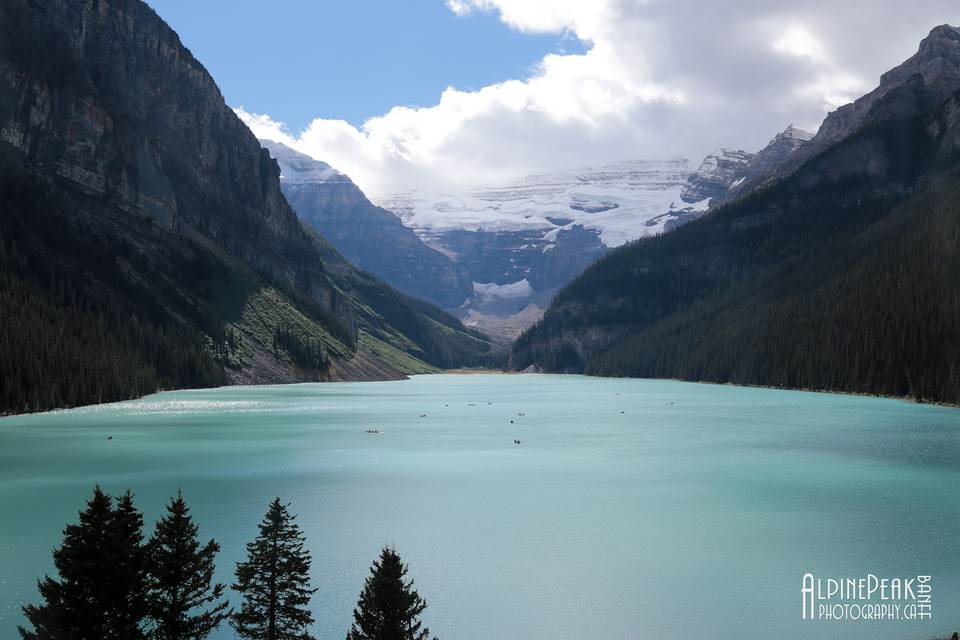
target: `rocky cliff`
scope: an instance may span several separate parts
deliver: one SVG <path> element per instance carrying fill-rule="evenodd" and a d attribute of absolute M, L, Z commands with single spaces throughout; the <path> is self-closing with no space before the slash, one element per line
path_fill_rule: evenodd
<path fill-rule="evenodd" d="M 768 177 L 775 175 L 786 162 L 795 155 L 798 150 L 805 145 L 813 138 L 814 134 L 790 125 L 785 130 L 779 133 L 763 148 L 751 157 L 725 191 L 718 192 L 710 203 L 713 208 L 721 205 L 745 194 L 764 183 Z"/>
<path fill-rule="evenodd" d="M 0 268 L 7 284 L 43 309 L 66 316 L 65 303 L 80 314 L 125 308 L 113 323 L 116 362 L 145 373 L 136 389 L 115 386 L 91 398 L 78 393 L 42 392 L 34 407 L 112 399 L 163 386 L 193 385 L 198 380 L 183 363 L 159 364 L 162 357 L 142 332 L 147 326 L 164 335 L 183 335 L 199 347 L 191 356 L 222 368 L 226 379 L 240 382 L 384 377 L 460 363 L 484 352 L 483 341 L 465 332 L 456 319 L 409 299 L 353 268 L 324 238 L 301 224 L 281 192 L 278 166 L 225 103 L 213 79 L 160 18 L 141 0 L 11 0 L 0 4 L 0 153 L 4 214 Z M 59 389 L 53 361 L 64 358 L 64 352 L 24 356 L 14 375 L 24 380 L 49 366 L 36 385 Z M 101 352 L 86 336 L 90 323 L 77 320 L 74 365 Z M 11 353 L 29 329 L 4 316 L 4 347 Z M 217 383 L 217 375 L 203 375 L 198 383 Z"/>
<path fill-rule="evenodd" d="M 882 75 L 879 85 L 873 90 L 851 103 L 841 107 L 827 115 L 817 132 L 809 141 L 801 145 L 783 161 L 759 168 L 740 186 L 737 196 L 790 174 L 806 162 L 830 147 L 852 135 L 871 122 L 897 119 L 909 115 L 907 111 L 929 112 L 960 90 L 960 29 L 949 25 L 942 25 L 932 29 L 928 36 L 922 40 L 916 53 L 901 64 Z M 910 93 L 911 97 L 897 100 L 905 93 Z"/>
<path fill-rule="evenodd" d="M 754 155 L 741 150 L 720 149 L 715 152 L 707 155 L 696 170 L 688 176 L 686 183 L 681 192 L 681 197 L 684 202 L 694 203 L 713 198 L 725 193 L 742 178 L 750 162 L 754 159 Z"/>
<path fill-rule="evenodd" d="M 370 272 L 401 291 L 447 308 L 457 308 L 473 293 L 470 278 L 448 256 L 428 246 L 394 214 L 371 203 L 359 188 L 345 175 L 323 163 L 275 142 L 260 141 L 278 163 L 281 171 L 281 188 L 287 199 L 300 218 L 318 231 L 355 265 Z"/>

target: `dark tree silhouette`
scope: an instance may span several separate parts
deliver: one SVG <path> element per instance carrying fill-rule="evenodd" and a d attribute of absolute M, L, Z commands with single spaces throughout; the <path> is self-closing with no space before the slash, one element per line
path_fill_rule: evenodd
<path fill-rule="evenodd" d="M 24 606 L 24 613 L 33 630 L 19 628 L 20 636 L 27 640 L 144 640 L 143 622 L 146 615 L 144 559 L 141 530 L 142 517 L 135 508 L 129 492 L 118 500 L 114 509 L 112 499 L 97 486 L 85 510 L 80 513 L 79 523 L 65 527 L 63 544 L 52 553 L 59 580 L 47 576 L 37 584 L 44 604 Z"/>
<path fill-rule="evenodd" d="M 317 590 L 310 588 L 309 572 L 311 561 L 310 553 L 304 548 L 305 538 L 286 506 L 277 498 L 271 504 L 266 515 L 259 526 L 259 534 L 255 540 L 247 544 L 248 559 L 236 565 L 236 582 L 232 588 L 242 594 L 243 600 L 240 611 L 232 614 L 231 623 L 240 637 L 258 640 L 313 640 L 313 636 L 306 630 L 314 621 L 308 606 L 311 595 Z"/>
<path fill-rule="evenodd" d="M 960 182 L 955 171 L 941 179 L 913 182 L 912 176 L 926 168 L 897 170 L 911 178 L 893 180 L 889 174 L 865 177 L 839 169 L 828 159 L 853 148 L 887 149 L 883 162 L 932 161 L 942 155 L 927 145 L 926 125 L 889 121 L 854 135 L 820 160 L 815 159 L 789 177 L 731 203 L 673 232 L 642 239 L 609 252 L 556 294 L 543 319 L 515 340 L 510 365 L 519 370 L 535 364 L 548 371 L 579 372 L 594 375 L 676 379 L 913 397 L 918 400 L 960 403 L 960 286 Z M 817 180 L 832 174 L 828 189 Z M 960 167 L 960 153 L 951 162 Z"/>
<path fill-rule="evenodd" d="M 404 580 L 408 570 L 393 548 L 385 547 L 382 551 L 379 559 L 373 563 L 353 614 L 354 622 L 347 636 L 347 640 L 427 640 L 430 636 L 428 628 L 423 628 L 419 616 L 427 608 L 427 603 L 413 588 L 413 580 Z"/>
<path fill-rule="evenodd" d="M 176 499 L 171 500 L 167 507 L 167 513 L 157 524 L 148 545 L 148 588 L 150 617 L 153 623 L 152 635 L 155 640 L 203 640 L 229 616 L 228 604 L 223 598 L 224 584 L 214 584 L 215 556 L 221 547 L 212 539 L 201 547 L 198 537 L 198 528 L 193 522 L 183 496 L 178 492 Z"/>
<path fill-rule="evenodd" d="M 134 506 L 132 493 L 128 491 L 117 499 L 111 533 L 113 540 L 113 559 L 110 599 L 111 607 L 108 614 L 112 617 L 114 627 L 120 638 L 128 640 L 147 637 L 142 628 L 148 611 L 147 600 L 146 550 L 143 544 L 143 516 Z"/>

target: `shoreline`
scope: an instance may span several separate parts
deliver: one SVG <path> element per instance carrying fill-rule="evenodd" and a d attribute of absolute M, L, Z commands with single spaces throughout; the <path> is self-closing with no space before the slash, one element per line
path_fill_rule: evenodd
<path fill-rule="evenodd" d="M 529 372 L 479 368 L 456 368 L 427 373 L 406 375 L 403 379 L 409 380 L 413 375 L 426 376 L 447 374 L 460 376 L 485 375 L 519 376 L 534 375 L 578 375 L 598 379 L 621 380 L 659 380 L 695 384 L 736 387 L 780 391 L 793 391 L 844 396 L 895 400 L 911 404 L 960 409 L 960 403 L 923 400 L 919 401 L 910 396 L 895 396 L 843 390 L 786 387 L 705 380 L 688 380 L 676 378 L 640 378 L 624 376 L 603 376 L 583 373 L 539 372 Z M 128 398 L 88 404 L 53 408 L 40 411 L 12 413 L 0 413 L 0 420 L 21 416 L 40 415 L 50 413 L 101 406 L 137 400 L 160 393 L 176 391 L 196 391 L 255 386 L 286 386 L 302 384 L 323 384 L 379 382 L 399 381 L 395 379 L 374 380 L 307 381 L 282 383 L 239 384 L 230 384 L 213 387 L 190 387 L 163 389 L 147 394 Z"/>

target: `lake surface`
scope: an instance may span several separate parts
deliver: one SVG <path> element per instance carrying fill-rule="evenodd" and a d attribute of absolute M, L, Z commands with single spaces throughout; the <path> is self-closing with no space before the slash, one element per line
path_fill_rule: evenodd
<path fill-rule="evenodd" d="M 0 639 L 14 638 L 22 603 L 38 601 L 35 579 L 52 568 L 50 552 L 98 482 L 110 493 L 132 488 L 151 528 L 169 495 L 182 489 L 204 536 L 221 542 L 217 572 L 226 583 L 274 495 L 292 503 L 313 553 L 315 632 L 321 640 L 343 640 L 368 567 L 385 543 L 395 545 L 429 605 L 423 620 L 441 640 L 635 640 L 641 638 L 856 638 L 925 639 L 960 627 L 960 410 L 893 400 L 645 380 L 615 380 L 565 376 L 437 375 L 396 382 L 247 387 L 165 393 L 130 402 L 0 420 Z M 932 622 L 830 622 L 801 620 L 801 578 L 808 571 L 825 577 L 933 575 Z M 216 638 L 234 637 L 226 624 Z"/>

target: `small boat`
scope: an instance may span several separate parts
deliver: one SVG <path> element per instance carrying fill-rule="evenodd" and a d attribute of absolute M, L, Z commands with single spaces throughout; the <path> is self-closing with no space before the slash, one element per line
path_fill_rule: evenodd
<path fill-rule="evenodd" d="M 113 440 L 113 436 L 112 435 L 108 435 L 107 438 L 108 442 L 110 440 Z"/>

